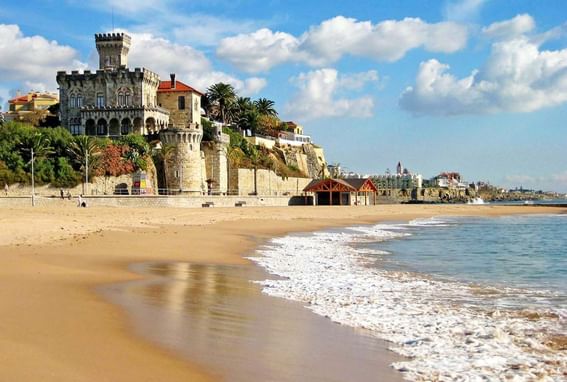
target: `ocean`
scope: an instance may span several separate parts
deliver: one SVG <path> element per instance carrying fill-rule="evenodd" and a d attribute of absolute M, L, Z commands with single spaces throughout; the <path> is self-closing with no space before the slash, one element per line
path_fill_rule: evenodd
<path fill-rule="evenodd" d="M 392 364 L 407 380 L 424 381 L 493 381 L 565 381 L 567 366 L 567 215 L 526 215 L 484 218 L 445 218 L 419 219 L 406 223 L 394 222 L 276 238 L 260 249 L 253 260 L 280 279 L 259 281 L 266 294 L 301 302 L 310 310 L 343 325 L 367 329 L 366 333 L 390 341 L 390 349 L 410 359 Z"/>

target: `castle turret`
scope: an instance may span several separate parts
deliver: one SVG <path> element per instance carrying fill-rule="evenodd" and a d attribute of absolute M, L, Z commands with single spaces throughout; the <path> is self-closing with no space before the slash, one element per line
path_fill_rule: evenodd
<path fill-rule="evenodd" d="M 176 148 L 170 158 L 166 158 L 165 174 L 168 188 L 174 190 L 178 190 L 179 193 L 188 194 L 201 195 L 206 190 L 203 181 L 201 151 L 200 147 L 203 134 L 202 129 L 198 124 L 191 124 L 184 128 L 169 128 L 160 132 L 160 139 L 163 144 L 175 146 Z"/>
<path fill-rule="evenodd" d="M 213 125 L 213 140 L 203 145 L 205 155 L 206 173 L 208 191 L 213 194 L 228 194 L 228 170 L 227 153 L 230 140 L 229 135 L 222 133 L 222 128 L 217 125 Z"/>
<path fill-rule="evenodd" d="M 131 38 L 129 35 L 122 33 L 108 33 L 106 34 L 95 34 L 96 47 L 99 55 L 99 69 L 104 70 L 114 70 L 122 66 L 127 68 L 128 60 L 128 54 L 131 42 Z"/>

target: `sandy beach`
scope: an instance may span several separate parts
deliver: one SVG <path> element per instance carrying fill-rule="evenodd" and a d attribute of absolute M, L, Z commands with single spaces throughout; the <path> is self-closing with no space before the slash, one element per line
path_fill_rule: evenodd
<path fill-rule="evenodd" d="M 151 262 L 176 262 L 253 266 L 245 258 L 258 244 L 271 237 L 293 232 L 305 232 L 336 226 L 384 221 L 403 221 L 419 217 L 458 215 L 463 216 L 494 216 L 508 214 L 547 213 L 566 213 L 566 209 L 552 207 L 445 205 L 396 205 L 365 207 L 327 207 L 172 209 L 96 208 L 79 209 L 63 200 L 59 208 L 5 208 L 0 211 L 0 352 L 0 380 L 13 381 L 179 381 L 207 381 L 220 379 L 215 371 L 137 335 L 126 312 L 103 297 L 96 289 L 102 286 L 139 279 L 144 277 L 128 268 L 133 264 Z M 395 357 L 384 348 L 379 354 L 385 366 Z"/>

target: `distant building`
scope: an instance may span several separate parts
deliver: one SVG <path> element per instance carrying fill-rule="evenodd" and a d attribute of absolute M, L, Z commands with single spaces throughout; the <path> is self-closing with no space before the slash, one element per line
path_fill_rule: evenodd
<path fill-rule="evenodd" d="M 461 181 L 461 177 L 460 173 L 456 172 L 443 172 L 429 180 L 428 185 L 429 187 L 433 187 L 457 189 L 464 189 L 468 188 L 468 184 Z"/>
<path fill-rule="evenodd" d="M 57 94 L 45 92 L 36 92 L 32 91 L 24 95 L 20 95 L 8 101 L 9 109 L 5 116 L 6 120 L 23 120 L 32 113 L 48 114 L 48 108 L 60 102 Z"/>
<path fill-rule="evenodd" d="M 285 125 L 285 130 L 293 133 L 296 134 L 302 135 L 304 130 L 303 126 L 299 125 L 292 121 L 287 121 L 289 122 L 283 122 L 284 127 Z"/>
<path fill-rule="evenodd" d="M 378 190 L 399 189 L 404 189 L 408 190 L 423 187 L 423 177 L 419 174 L 413 174 L 398 161 L 396 168 L 396 174 L 392 174 L 388 171 L 383 175 L 375 175 L 371 177 Z"/>

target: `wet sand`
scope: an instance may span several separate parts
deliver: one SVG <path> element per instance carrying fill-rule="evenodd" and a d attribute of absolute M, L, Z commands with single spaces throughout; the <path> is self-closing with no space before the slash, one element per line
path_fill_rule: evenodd
<path fill-rule="evenodd" d="M 129 313 L 137 333 L 157 344 L 171 349 L 211 370 L 223 380 L 236 382 L 255 381 L 278 381 L 282 382 L 303 381 L 402 381 L 401 374 L 388 366 L 400 357 L 386 350 L 387 343 L 355 329 L 339 325 L 304 308 L 302 304 L 261 294 L 260 286 L 249 281 L 271 278 L 257 267 L 246 265 L 218 265 L 179 263 L 150 263 L 131 267 L 135 272 L 146 276 L 145 279 L 101 288 L 103 295 L 126 309 Z"/>
<path fill-rule="evenodd" d="M 79 209 L 62 205 L 62 208 L 8 208 L 0 210 L 0 357 L 0 380 L 13 381 L 35 380 L 48 381 L 199 381 L 218 380 L 223 371 L 208 362 L 216 357 L 207 353 L 201 358 L 177 349 L 171 350 L 139 335 L 130 315 L 120 307 L 109 303 L 98 291 L 102 286 L 147 278 L 130 270 L 131 264 L 181 262 L 252 266 L 242 257 L 265 239 L 291 232 L 303 232 L 335 226 L 440 215 L 495 215 L 521 213 L 563 213 L 565 209 L 540 207 L 448 206 L 396 206 L 315 208 L 311 207 L 276 208 L 216 209 L 205 210 L 101 208 Z M 328 325 L 316 325 L 295 305 L 283 321 L 285 336 L 279 336 L 295 344 L 316 341 L 307 335 L 314 335 L 324 343 Z M 270 346 L 267 338 L 255 338 L 248 346 L 264 350 L 262 363 L 279 365 L 289 357 L 294 357 L 299 345 L 287 348 Z M 252 325 L 267 328 L 286 308 L 272 308 L 257 316 Z M 378 362 L 386 364 L 392 355 L 381 347 L 375 353 Z M 243 300 L 260 301 L 265 298 L 255 289 Z M 201 314 L 202 325 L 214 328 L 210 314 Z M 201 340 L 205 345 L 219 339 L 206 331 Z M 236 355 L 241 350 L 235 345 L 226 342 L 228 349 Z M 294 321 L 301 321 L 292 325 L 304 331 L 287 330 Z M 342 361 L 334 356 L 334 365 L 340 366 Z M 251 312 L 261 310 L 251 306 Z"/>

